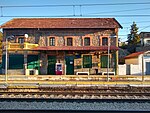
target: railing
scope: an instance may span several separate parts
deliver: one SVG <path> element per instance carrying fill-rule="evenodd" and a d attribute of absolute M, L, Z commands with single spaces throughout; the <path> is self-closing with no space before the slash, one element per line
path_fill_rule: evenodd
<path fill-rule="evenodd" d="M 38 46 L 38 44 L 25 43 L 19 44 L 21 43 L 8 43 L 8 48 L 6 49 L 11 50 L 28 50 L 34 48 Z M 5 48 L 4 47 L 4 49 L 5 49 Z"/>
<path fill-rule="evenodd" d="M 25 43 L 24 44 L 24 48 L 22 49 L 30 49 L 34 48 L 38 46 L 38 44 Z"/>

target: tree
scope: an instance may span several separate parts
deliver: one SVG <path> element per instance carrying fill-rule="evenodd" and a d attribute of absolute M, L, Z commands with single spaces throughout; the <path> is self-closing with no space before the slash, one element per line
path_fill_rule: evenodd
<path fill-rule="evenodd" d="M 133 22 L 132 26 L 131 24 L 130 34 L 128 34 L 128 44 L 130 45 L 134 45 L 132 44 L 136 45 L 139 41 L 140 43 L 140 38 L 138 32 L 138 28 L 135 22 Z"/>
<path fill-rule="evenodd" d="M 137 45 L 140 41 L 140 37 L 138 33 L 138 28 L 135 22 L 133 22 L 132 26 L 131 24 L 130 34 L 128 34 L 128 51 L 132 53 L 136 52 L 136 47 Z"/>

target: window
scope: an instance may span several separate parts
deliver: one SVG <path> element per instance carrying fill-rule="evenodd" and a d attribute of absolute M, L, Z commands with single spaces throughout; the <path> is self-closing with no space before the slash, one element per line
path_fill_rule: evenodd
<path fill-rule="evenodd" d="M 102 45 L 108 45 L 108 38 L 107 37 L 103 37 L 102 40 Z"/>
<path fill-rule="evenodd" d="M 150 34 L 147 34 L 147 37 L 150 37 Z"/>
<path fill-rule="evenodd" d="M 55 37 L 50 37 L 49 42 L 49 46 L 55 46 Z"/>
<path fill-rule="evenodd" d="M 72 38 L 67 38 L 67 46 L 73 46 L 73 43 Z"/>
<path fill-rule="evenodd" d="M 107 68 L 108 64 L 108 55 L 102 55 L 101 58 L 101 68 Z M 109 64 L 109 66 L 110 66 L 110 65 Z"/>
<path fill-rule="evenodd" d="M 90 55 L 84 55 L 83 58 L 83 68 L 92 68 L 92 56 Z"/>
<path fill-rule="evenodd" d="M 90 38 L 89 37 L 85 37 L 84 40 L 84 46 L 90 46 Z"/>
<path fill-rule="evenodd" d="M 18 43 L 22 44 L 23 42 L 24 44 L 25 40 L 23 37 L 19 37 L 18 39 Z"/>
<path fill-rule="evenodd" d="M 147 40 L 147 43 L 150 44 L 150 40 Z"/>

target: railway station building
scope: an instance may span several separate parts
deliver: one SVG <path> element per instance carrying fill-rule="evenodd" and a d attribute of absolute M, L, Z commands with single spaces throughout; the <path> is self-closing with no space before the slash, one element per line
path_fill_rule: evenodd
<path fill-rule="evenodd" d="M 65 75 L 88 74 L 100 74 L 103 72 L 114 72 L 116 75 L 118 72 L 118 31 L 121 26 L 116 19 L 112 18 L 15 18 L 0 26 L 3 30 L 3 58 L 2 62 L 3 66 L 3 71 L 5 74 L 5 68 L 7 63 L 8 74 L 31 75 Z"/>

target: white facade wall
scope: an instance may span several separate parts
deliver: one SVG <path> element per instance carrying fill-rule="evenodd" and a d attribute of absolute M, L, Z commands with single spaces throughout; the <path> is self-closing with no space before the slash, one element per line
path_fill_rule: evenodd
<path fill-rule="evenodd" d="M 146 74 L 146 62 L 150 62 L 150 56 L 144 56 L 144 74 Z M 150 68 L 150 67 L 149 66 L 149 68 Z"/>
<path fill-rule="evenodd" d="M 146 72 L 146 62 L 150 62 L 150 56 L 144 56 L 142 59 L 142 55 L 140 55 L 139 58 L 139 68 L 141 72 L 141 76 L 142 74 L 142 65 L 143 67 L 144 70 L 143 71 L 145 76 Z M 143 59 L 143 63 L 142 62 Z"/>
<path fill-rule="evenodd" d="M 119 69 L 118 75 L 126 75 L 126 64 L 122 65 L 118 65 L 118 71 Z"/>
<path fill-rule="evenodd" d="M 133 75 L 141 75 L 142 73 L 140 69 L 140 67 L 141 66 L 137 65 L 130 64 L 130 74 Z"/>
<path fill-rule="evenodd" d="M 142 71 L 144 72 L 144 75 L 146 75 L 146 62 L 150 62 L 150 57 L 148 56 L 144 56 L 144 58 L 142 53 L 140 56 L 139 54 L 138 61 L 138 65 L 135 65 L 131 64 L 130 67 L 130 74 L 133 75 L 142 75 Z M 142 70 L 142 68 L 143 67 L 144 70 Z"/>
<path fill-rule="evenodd" d="M 142 75 L 142 70 L 140 66 L 141 65 L 138 65 L 130 64 L 130 75 Z M 118 75 L 127 75 L 127 65 L 125 64 L 123 65 L 118 65 L 119 69 L 119 71 Z M 129 71 L 129 70 L 128 69 L 128 71 Z"/>

